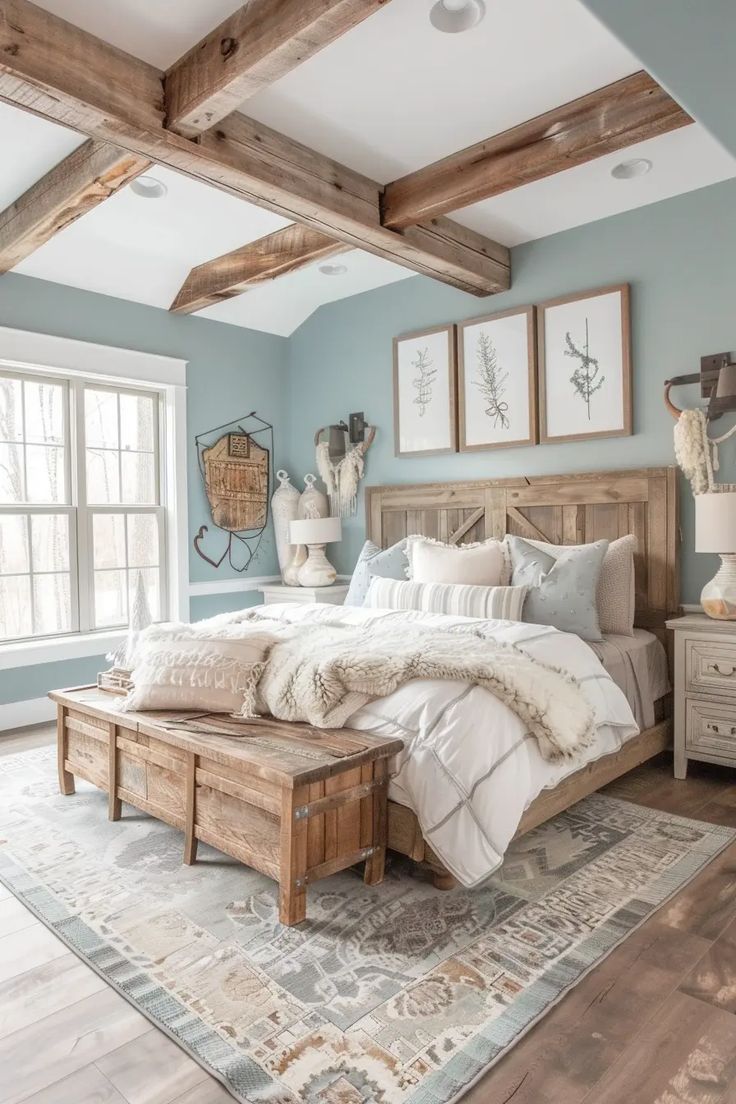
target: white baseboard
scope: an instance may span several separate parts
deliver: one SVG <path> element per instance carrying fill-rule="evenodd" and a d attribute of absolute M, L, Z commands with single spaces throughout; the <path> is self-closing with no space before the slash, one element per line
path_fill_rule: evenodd
<path fill-rule="evenodd" d="M 56 704 L 45 697 L 34 699 L 0 704 L 0 732 L 42 723 L 56 719 Z"/>

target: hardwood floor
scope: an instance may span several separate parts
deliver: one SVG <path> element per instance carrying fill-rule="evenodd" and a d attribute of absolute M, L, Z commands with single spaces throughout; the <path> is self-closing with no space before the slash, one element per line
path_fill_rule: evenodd
<path fill-rule="evenodd" d="M 511 1050 L 463 1099 L 473 1104 L 736 1104 L 736 843 L 674 899 L 616 949 Z M 0 1104 L 232 1104 L 231 1095 L 67 949 L 20 904 L 0 886 Z M 667 756 L 610 785 L 607 792 L 651 807 L 736 826 L 736 773 L 692 762 L 687 782 L 675 782 Z M 48 726 L 0 738 L 0 756 L 53 741 L 54 729 Z"/>

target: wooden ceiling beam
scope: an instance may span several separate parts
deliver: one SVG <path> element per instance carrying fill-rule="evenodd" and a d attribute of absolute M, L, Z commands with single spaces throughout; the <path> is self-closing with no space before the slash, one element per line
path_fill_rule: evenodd
<path fill-rule="evenodd" d="M 286 74 L 384 6 L 390 0 L 249 0 L 174 64 L 167 72 L 165 82 L 167 126 L 178 133 L 192 136 L 209 129 L 256 93 Z"/>
<path fill-rule="evenodd" d="M 108 143 L 88 140 L 58 164 L 0 214 L 0 273 L 7 272 L 60 231 L 107 199 L 150 166 L 150 162 Z"/>
<path fill-rule="evenodd" d="M 194 142 L 163 127 L 162 73 L 24 0 L 0 0 L 0 99 L 98 139 L 113 142 L 137 156 L 165 165 L 284 216 L 353 247 L 360 248 L 473 294 L 486 295 L 511 286 L 508 249 L 443 217 L 397 233 L 381 224 L 382 186 L 236 112 Z"/>
<path fill-rule="evenodd" d="M 189 314 L 241 294 L 250 288 L 313 263 L 346 251 L 350 248 L 300 224 L 292 224 L 236 250 L 193 268 L 171 306 L 171 312 Z"/>
<path fill-rule="evenodd" d="M 387 185 L 383 199 L 383 220 L 385 225 L 397 230 L 454 211 L 691 123 L 693 119 L 643 70 L 407 175 Z"/>

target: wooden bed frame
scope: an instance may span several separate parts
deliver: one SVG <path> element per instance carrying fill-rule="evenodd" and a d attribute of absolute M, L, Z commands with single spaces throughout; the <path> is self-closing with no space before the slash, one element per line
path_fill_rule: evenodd
<path fill-rule="evenodd" d="M 512 534 L 557 544 L 573 544 L 634 534 L 639 541 L 635 562 L 636 611 L 635 624 L 656 634 L 670 651 L 665 621 L 679 612 L 679 544 L 677 468 L 659 468 L 495 480 L 367 487 L 366 492 L 367 536 L 381 547 L 386 547 L 414 532 L 452 543 L 464 543 Z M 671 741 L 671 707 L 669 698 L 658 703 L 657 723 L 631 740 L 619 751 L 583 767 L 553 789 L 542 793 L 527 809 L 516 835 L 523 834 L 667 748 Z M 423 837 L 415 814 L 405 806 L 389 801 L 388 847 L 430 865 L 437 888 L 450 888 L 454 881 Z"/>

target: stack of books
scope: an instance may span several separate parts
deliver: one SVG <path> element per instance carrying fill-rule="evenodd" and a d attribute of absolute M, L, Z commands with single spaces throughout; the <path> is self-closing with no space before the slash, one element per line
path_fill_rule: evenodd
<path fill-rule="evenodd" d="M 122 695 L 126 694 L 133 686 L 130 670 L 118 666 L 114 666 L 107 670 L 97 674 L 97 685 L 99 689 L 110 693 Z"/>

